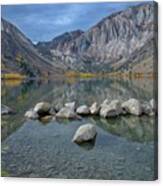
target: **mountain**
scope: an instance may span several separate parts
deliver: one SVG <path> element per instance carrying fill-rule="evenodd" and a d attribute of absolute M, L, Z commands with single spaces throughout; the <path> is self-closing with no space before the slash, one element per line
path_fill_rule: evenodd
<path fill-rule="evenodd" d="M 150 2 L 131 7 L 126 10 L 115 13 L 105 18 L 85 32 L 80 32 L 76 36 L 78 37 L 71 37 L 71 33 L 67 33 L 60 36 L 56 38 L 49 42 L 42 42 L 37 44 L 36 47 L 41 54 L 47 58 L 52 60 L 55 64 L 62 65 L 67 70 L 79 71 L 86 72 L 99 72 L 122 71 L 148 72 L 152 72 L 153 68 L 153 59 L 157 53 L 157 15 L 157 4 L 154 2 Z"/>
<path fill-rule="evenodd" d="M 39 52 L 40 53 L 44 56 L 50 59 L 51 60 L 53 56 L 51 52 L 51 50 L 52 50 L 56 49 L 55 50 L 64 52 L 71 43 L 82 34 L 85 33 L 81 30 L 74 30 L 76 31 L 68 32 L 67 32 L 59 36 L 58 36 L 51 41 L 47 42 L 38 42 L 36 46 Z"/>
<path fill-rule="evenodd" d="M 19 73 L 24 74 L 31 77 L 42 76 L 48 76 L 61 73 L 64 71 L 61 68 L 56 66 L 55 63 L 52 63 L 48 60 L 39 54 L 37 50 L 30 40 L 16 27 L 7 21 L 3 19 L 1 19 L 1 61 L 2 73 L 10 72 L 15 73 Z"/>

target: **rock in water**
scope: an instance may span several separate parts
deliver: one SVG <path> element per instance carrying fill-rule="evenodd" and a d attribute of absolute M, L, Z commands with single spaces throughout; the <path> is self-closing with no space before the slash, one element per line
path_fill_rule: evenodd
<path fill-rule="evenodd" d="M 142 105 L 142 112 L 147 115 L 152 116 L 156 115 L 155 114 L 155 113 L 152 108 L 150 104 L 146 103 L 145 103 L 143 104 Z"/>
<path fill-rule="evenodd" d="M 38 113 L 33 110 L 30 110 L 25 113 L 25 117 L 29 118 L 30 119 L 38 119 L 39 117 L 39 115 L 37 114 Z"/>
<path fill-rule="evenodd" d="M 122 104 L 122 109 L 123 109 L 128 113 L 139 116 L 142 114 L 142 107 L 140 101 L 136 99 L 132 98 L 127 101 L 123 103 Z"/>
<path fill-rule="evenodd" d="M 76 109 L 76 102 L 68 102 L 70 103 L 65 103 L 65 107 L 66 107 L 72 110 L 73 111 L 77 110 Z"/>
<path fill-rule="evenodd" d="M 42 115 L 46 114 L 50 111 L 51 105 L 47 102 L 39 102 L 41 103 L 37 103 L 34 108 L 34 111 L 40 115 Z"/>
<path fill-rule="evenodd" d="M 91 109 L 89 109 L 91 114 L 95 115 L 99 114 L 100 108 L 100 106 L 96 103 L 98 102 L 94 102 L 90 108 Z"/>
<path fill-rule="evenodd" d="M 72 119 L 79 119 L 79 116 L 72 110 L 66 107 L 64 107 L 61 109 L 60 110 L 56 115 L 57 118 L 61 118 Z"/>
<path fill-rule="evenodd" d="M 1 107 L 1 114 L 4 115 L 10 114 L 14 113 L 12 109 L 7 106 L 2 104 Z"/>
<path fill-rule="evenodd" d="M 101 105 L 101 107 L 105 106 L 110 104 L 109 100 L 107 99 L 105 99 Z"/>
<path fill-rule="evenodd" d="M 152 107 L 153 111 L 156 111 L 156 103 L 154 99 L 151 99 L 150 102 L 150 106 Z"/>
<path fill-rule="evenodd" d="M 102 106 L 100 112 L 100 116 L 107 118 L 108 117 L 112 117 L 117 116 L 122 112 L 121 105 L 120 101 L 118 100 L 113 100 L 109 105 L 105 104 L 102 104 Z"/>
<path fill-rule="evenodd" d="M 84 115 L 88 115 L 90 112 L 89 107 L 87 105 L 83 105 L 79 107 L 78 107 L 76 111 L 78 113 L 76 114 Z"/>
<path fill-rule="evenodd" d="M 75 142 L 79 144 L 85 142 L 90 141 L 94 139 L 97 133 L 96 131 L 96 127 L 92 124 L 87 124 L 80 126 L 77 130 L 72 140 L 74 142 Z"/>

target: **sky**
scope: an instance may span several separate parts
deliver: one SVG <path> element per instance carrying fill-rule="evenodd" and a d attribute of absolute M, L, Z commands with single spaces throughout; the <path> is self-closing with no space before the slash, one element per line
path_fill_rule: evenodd
<path fill-rule="evenodd" d="M 126 9 L 131 6 L 137 5 L 141 2 L 120 2 L 116 3 L 110 2 L 111 3 L 79 3 L 57 4 L 46 4 L 12 5 L 2 5 L 1 10 L 2 17 L 9 21 L 15 25 L 29 38 L 35 43 L 42 41 L 48 41 L 61 34 L 70 31 L 78 29 L 85 31 L 95 24 L 103 18 L 115 12 Z"/>

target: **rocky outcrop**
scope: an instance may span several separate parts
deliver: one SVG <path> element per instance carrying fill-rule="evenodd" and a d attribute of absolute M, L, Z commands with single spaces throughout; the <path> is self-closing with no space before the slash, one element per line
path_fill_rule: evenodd
<path fill-rule="evenodd" d="M 94 125 L 90 124 L 87 124 L 80 126 L 77 130 L 72 140 L 74 142 L 79 144 L 85 142 L 93 140 L 96 136 L 97 132 L 96 131 L 96 127 Z"/>

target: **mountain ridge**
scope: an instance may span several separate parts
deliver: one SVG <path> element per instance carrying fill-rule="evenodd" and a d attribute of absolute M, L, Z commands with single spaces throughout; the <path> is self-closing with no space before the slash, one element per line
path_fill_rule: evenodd
<path fill-rule="evenodd" d="M 45 74 L 47 76 L 50 74 L 62 74 L 68 71 L 83 72 L 91 72 L 95 73 L 102 72 L 114 72 L 118 71 L 123 72 L 144 72 L 148 73 L 153 72 L 154 66 L 154 58 L 157 54 L 157 3 L 153 2 L 146 2 L 129 8 L 123 11 L 116 12 L 104 18 L 84 32 L 81 30 L 77 30 L 70 32 L 66 32 L 54 38 L 50 41 L 34 44 L 16 27 L 2 19 L 2 27 L 1 31 L 2 35 L 2 64 L 9 69 L 29 74 L 23 69 L 26 68 L 30 71 L 32 71 L 31 75 L 35 76 Z M 16 52 L 25 58 L 26 62 L 24 67 L 18 63 Z M 3 27 L 6 27 L 5 31 Z"/>
<path fill-rule="evenodd" d="M 125 62 L 132 61 L 131 57 L 135 55 L 139 60 L 139 54 L 136 56 L 134 53 L 136 52 L 144 46 L 148 46 L 148 44 L 153 45 L 150 41 L 155 39 L 155 26 L 154 13 L 157 9 L 157 4 L 154 2 L 150 2 L 131 7 L 123 11 L 117 12 L 110 15 L 104 18 L 85 32 L 78 37 L 72 42 L 70 42 L 64 52 L 58 48 L 54 47 L 49 50 L 50 53 L 54 62 L 58 60 L 65 65 L 66 70 L 83 71 L 83 72 L 88 71 L 94 72 L 103 71 L 111 71 L 120 69 L 124 68 L 118 64 L 126 65 Z M 152 58 L 151 52 L 149 52 L 149 57 Z M 153 51 L 155 46 L 150 46 Z M 142 60 L 146 59 L 142 57 Z M 115 67 L 117 64 L 118 68 Z M 143 56 L 147 56 L 146 54 Z M 126 70 L 128 70 L 128 66 Z"/>

